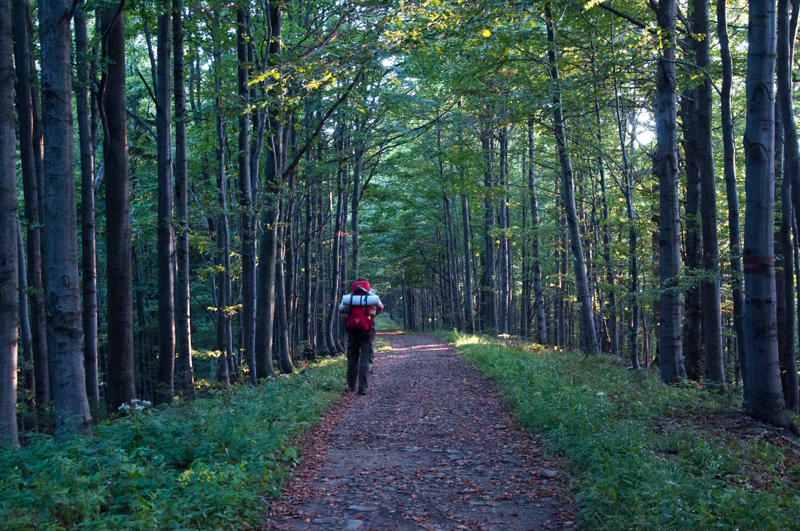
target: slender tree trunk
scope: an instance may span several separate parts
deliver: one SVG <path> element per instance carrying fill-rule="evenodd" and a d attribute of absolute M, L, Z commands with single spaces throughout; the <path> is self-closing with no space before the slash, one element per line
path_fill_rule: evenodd
<path fill-rule="evenodd" d="M 285 244 L 287 236 L 291 226 L 286 225 L 286 203 L 282 202 L 282 209 L 283 213 L 281 220 L 283 226 L 279 230 L 279 235 L 280 246 L 284 259 L 280 261 L 276 264 L 276 310 L 277 314 L 276 318 L 278 326 L 277 330 L 279 339 L 278 349 L 281 372 L 285 374 L 292 374 L 293 368 L 289 345 L 289 323 L 287 306 L 286 272 L 287 268 L 285 256 L 291 251 Z"/>
<path fill-rule="evenodd" d="M 778 0 L 777 70 L 779 111 L 775 112 L 782 117 L 784 135 L 785 173 L 784 179 L 788 181 L 787 185 L 791 190 L 792 205 L 784 205 L 782 209 L 783 216 L 790 215 L 793 207 L 795 216 L 800 220 L 800 146 L 793 109 L 793 95 L 791 74 L 793 59 L 793 46 L 797 28 L 797 18 L 800 2 L 792 2 L 794 13 L 789 17 L 789 0 Z M 789 269 L 785 274 L 786 292 L 789 297 L 787 301 L 787 324 L 792 323 L 787 334 L 787 349 L 781 357 L 782 373 L 787 409 L 796 410 L 800 407 L 797 367 L 794 349 L 794 297 L 788 294 L 793 290 L 793 276 L 788 261 L 784 260 L 784 270 Z M 781 229 L 784 239 L 784 255 L 791 256 L 791 225 L 788 219 L 786 227 L 782 218 Z"/>
<path fill-rule="evenodd" d="M 506 128 L 502 127 L 499 133 L 499 148 L 500 152 L 499 171 L 499 180 L 503 195 L 500 201 L 499 209 L 500 231 L 499 265 L 500 273 L 500 294 L 499 330 L 500 334 L 509 334 L 510 294 L 509 286 L 510 282 L 510 268 L 508 248 L 509 244 L 507 231 L 508 227 L 507 186 L 507 133 Z"/>
<path fill-rule="evenodd" d="M 463 231 L 464 245 L 463 243 L 464 261 L 465 295 L 464 300 L 465 312 L 469 327 L 468 331 L 472 333 L 476 333 L 476 328 L 472 285 L 471 262 L 472 256 L 470 232 L 468 200 L 466 196 L 462 194 L 461 199 Z"/>
<path fill-rule="evenodd" d="M 658 0 L 658 25 L 662 33 L 662 55 L 657 64 L 657 93 L 658 103 L 656 117 L 658 175 L 659 179 L 660 203 L 659 231 L 660 235 L 661 281 L 660 366 L 662 380 L 672 384 L 685 375 L 681 339 L 681 306 L 679 286 L 680 268 L 680 236 L 678 178 L 675 57 L 675 22 L 677 10 L 677 0 Z"/>
<path fill-rule="evenodd" d="M 700 270 L 702 262 L 702 240 L 700 202 L 700 163 L 698 149 L 698 126 L 697 89 L 691 89 L 683 92 L 681 96 L 681 114 L 683 129 L 684 165 L 686 177 L 685 210 L 684 264 L 687 276 L 691 281 L 684 294 L 684 304 L 685 310 L 683 330 L 682 330 L 684 361 L 687 378 L 699 382 L 702 378 L 701 367 L 702 349 L 703 315 L 701 308 Z"/>
<path fill-rule="evenodd" d="M 41 172 L 41 132 L 35 137 L 34 107 L 33 94 L 39 95 L 32 85 L 32 70 L 33 60 L 31 56 L 29 27 L 30 23 L 29 3 L 24 1 L 14 1 L 12 23 L 16 69 L 17 117 L 19 124 L 19 151 L 22 174 L 27 238 L 27 253 L 28 257 L 27 282 L 31 289 L 30 297 L 31 311 L 31 327 L 36 404 L 43 407 L 50 402 L 50 388 L 48 362 L 46 312 L 44 297 L 42 250 L 43 245 L 42 208 L 43 190 L 40 190 Z"/>
<path fill-rule="evenodd" d="M 22 232 L 21 223 L 18 219 L 17 224 L 18 273 L 18 288 L 19 340 L 23 359 L 28 368 L 24 374 L 24 388 L 31 391 L 35 390 L 35 381 L 32 369 L 32 337 L 30 323 L 30 319 L 28 313 L 28 290 L 26 270 L 25 249 Z M 30 400 L 25 401 L 30 405 Z"/>
<path fill-rule="evenodd" d="M 217 300 L 217 330 L 218 348 L 222 354 L 218 372 L 218 379 L 228 384 L 235 376 L 235 368 L 232 362 L 231 291 L 230 239 L 227 203 L 227 179 L 225 154 L 226 136 L 226 125 L 222 114 L 221 99 L 221 73 L 222 51 L 219 43 L 215 40 L 214 44 L 215 92 L 215 99 L 217 115 L 217 147 L 216 151 L 218 166 L 217 182 L 218 198 L 220 212 L 217 220 L 216 243 L 221 268 L 217 276 L 218 295 Z M 215 12 L 214 23 L 217 39 L 221 38 L 220 33 L 220 15 Z"/>
<path fill-rule="evenodd" d="M 337 343 L 335 335 L 335 328 L 337 325 L 337 309 L 339 298 L 339 289 L 341 282 L 340 259 L 340 245 L 341 239 L 340 234 L 342 230 L 342 209 L 346 207 L 343 205 L 344 197 L 343 199 L 344 164 L 340 163 L 337 172 L 337 206 L 335 224 L 333 232 L 333 246 L 331 258 L 332 274 L 332 278 L 330 308 L 328 310 L 328 323 L 326 327 L 328 332 L 328 342 L 331 348 L 329 355 L 336 356 L 341 350 Z M 343 136 L 343 125 L 340 125 L 341 130 L 338 134 Z M 343 142 L 339 140 L 340 146 L 339 152 L 342 153 L 342 146 Z"/>
<path fill-rule="evenodd" d="M 494 205 L 490 196 L 493 188 L 494 188 L 492 142 L 490 129 L 486 129 L 483 133 L 482 140 L 482 147 L 486 165 L 484 183 L 486 189 L 484 203 L 484 235 L 485 251 L 482 260 L 484 264 L 484 270 L 481 289 L 482 293 L 482 317 L 483 329 L 487 332 L 497 334 L 498 322 L 496 311 L 496 305 L 497 294 L 496 289 L 495 266 L 496 255 L 494 241 L 493 228 L 495 221 Z"/>
<path fill-rule="evenodd" d="M 716 181 L 712 133 L 713 113 L 713 99 L 711 79 L 707 76 L 702 76 L 696 90 L 698 107 L 697 122 L 697 143 L 701 197 L 701 208 L 703 243 L 702 265 L 705 275 L 701 285 L 703 316 L 703 335 L 705 362 L 705 379 L 724 389 L 725 384 L 723 340 L 721 314 L 719 269 L 719 254 L 716 197 Z M 710 62 L 710 44 L 708 0 L 693 0 L 693 10 L 694 34 L 701 37 L 694 42 L 695 56 L 698 67 L 708 70 Z"/>
<path fill-rule="evenodd" d="M 747 360 L 746 412 L 759 420 L 796 431 L 786 413 L 780 377 L 777 342 L 776 301 L 773 236 L 774 178 L 774 120 L 775 28 L 776 16 L 774 0 L 766 0 L 749 4 L 748 49 L 748 65 L 746 83 L 748 109 L 744 142 L 746 158 L 746 204 L 744 256 L 745 294 L 745 332 Z"/>
<path fill-rule="evenodd" d="M 102 32 L 105 36 L 103 54 L 107 61 L 107 70 L 103 81 L 101 113 L 103 117 L 104 133 L 104 152 L 106 199 L 108 347 L 106 402 L 112 411 L 136 398 L 133 334 L 133 284 L 131 238 L 131 216 L 126 115 L 125 29 L 123 13 L 112 7 L 103 14 Z"/>
<path fill-rule="evenodd" d="M 593 355 L 600 353 L 594 324 L 592 296 L 588 285 L 586 268 L 575 202 L 572 164 L 567 148 L 567 141 L 562 112 L 561 95 L 559 88 L 553 96 L 555 133 L 562 173 L 562 192 L 575 272 L 575 283 L 580 312 L 582 335 L 582 348 L 585 353 Z M 556 85 L 560 82 L 556 58 L 556 48 L 554 28 L 549 4 L 545 4 L 545 9 L 547 22 L 548 48 L 549 65 L 551 78 Z"/>
<path fill-rule="evenodd" d="M 39 32 L 42 49 L 42 91 L 44 156 L 44 174 L 46 182 L 45 217 L 47 268 L 47 299 L 50 330 L 48 337 L 53 396 L 57 429 L 85 433 L 90 431 L 91 418 L 86 391 L 85 374 L 83 363 L 83 337 L 80 286 L 78 269 L 77 224 L 74 170 L 71 59 L 71 3 L 67 0 L 56 0 L 41 4 Z M 12 224 L 2 234 L 13 234 Z M 13 155 L 1 157 L 5 160 L 13 160 Z M 16 252 L 13 259 L 16 264 Z"/>
<path fill-rule="evenodd" d="M 161 0 L 161 13 L 158 18 L 158 31 L 156 105 L 158 184 L 158 287 L 159 341 L 158 386 L 154 400 L 158 404 L 171 402 L 174 395 L 175 323 L 174 290 L 174 252 L 175 248 L 173 222 L 173 167 L 171 133 L 171 50 L 171 29 L 172 9 L 169 0 Z"/>
<path fill-rule="evenodd" d="M 535 176 L 535 140 L 533 127 L 534 123 L 532 119 L 528 119 L 528 148 L 530 163 L 528 177 L 528 185 L 530 196 L 532 242 L 531 249 L 531 256 L 533 268 L 533 289 L 534 311 L 536 326 L 536 343 L 543 345 L 547 344 L 547 330 L 544 301 L 541 269 L 539 212 Z"/>
<path fill-rule="evenodd" d="M 176 338 L 177 355 L 175 373 L 175 382 L 179 393 L 194 394 L 194 382 L 192 361 L 190 298 L 189 230 L 188 225 L 188 150 L 186 128 L 186 100 L 184 46 L 183 0 L 172 0 L 174 64 L 175 122 L 175 164 L 174 168 L 175 188 L 175 208 L 179 229 L 176 236 L 176 253 L 177 269 L 175 306 Z"/>
<path fill-rule="evenodd" d="M 720 45 L 720 55 L 722 66 L 722 77 L 720 97 L 723 146 L 724 173 L 728 211 L 730 262 L 732 273 L 732 294 L 738 363 L 741 370 L 746 371 L 746 361 L 743 318 L 744 312 L 744 298 L 741 256 L 741 244 L 738 195 L 736 177 L 734 129 L 731 108 L 732 62 L 727 27 L 726 0 L 717 0 L 717 32 Z"/>
<path fill-rule="evenodd" d="M 98 321 L 96 258 L 96 235 L 94 179 L 94 153 L 92 147 L 90 116 L 89 83 L 89 58 L 87 20 L 85 3 L 81 2 L 75 12 L 75 52 L 77 67 L 77 82 L 75 86 L 76 107 L 78 120 L 81 168 L 81 217 L 83 316 L 84 346 L 84 358 L 88 398 L 96 402 L 99 398 L 99 387 L 97 357 Z"/>
<path fill-rule="evenodd" d="M 17 387 L 17 348 L 19 317 L 19 287 L 17 219 L 16 145 L 14 107 L 14 69 L 12 49 L 12 31 L 10 3 L 5 1 L 0 4 L 0 234 L 4 235 L 0 241 L 0 277 L 3 287 L 0 291 L 0 446 L 19 445 L 16 409 Z"/>
<path fill-rule="evenodd" d="M 302 337 L 302 341 L 308 341 L 311 348 L 312 344 L 312 333 L 311 328 L 312 314 L 311 310 L 312 292 L 312 282 L 311 277 L 313 269 L 311 250 L 313 209 L 312 207 L 314 199 L 312 195 L 312 188 L 310 172 L 306 176 L 306 188 L 304 230 L 304 239 L 303 248 L 304 254 L 303 287 L 303 314 Z M 305 161 L 309 162 L 308 154 Z M 315 352 L 312 347 L 311 352 Z"/>
<path fill-rule="evenodd" d="M 277 247 L 277 231 L 279 180 L 282 173 L 282 131 L 277 119 L 277 111 L 274 106 L 269 112 L 269 127 L 275 129 L 268 141 L 268 150 L 265 168 L 266 207 L 263 212 L 261 221 L 262 231 L 262 240 L 260 245 L 257 278 L 256 326 L 255 338 L 256 368 L 258 378 L 265 378 L 273 375 L 272 351 L 275 303 L 275 270 Z M 280 55 L 281 27 L 281 6 L 277 3 L 269 3 L 270 31 L 269 58 Z"/>
<path fill-rule="evenodd" d="M 242 328 L 245 354 L 250 371 L 249 376 L 251 385 L 256 385 L 257 381 L 256 365 L 254 348 L 255 336 L 255 263 L 254 218 L 253 212 L 250 146 L 250 114 L 247 110 L 250 104 L 248 32 L 249 28 L 249 18 L 245 7 L 241 4 L 237 9 L 238 94 L 243 108 L 239 115 L 239 153 L 238 157 L 240 205 L 242 209 L 241 220 L 242 293 Z"/>

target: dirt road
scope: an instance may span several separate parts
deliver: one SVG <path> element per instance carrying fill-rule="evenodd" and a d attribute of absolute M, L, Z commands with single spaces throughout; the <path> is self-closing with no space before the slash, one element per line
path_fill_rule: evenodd
<path fill-rule="evenodd" d="M 381 530 L 492 530 L 575 529 L 574 507 L 565 501 L 565 475 L 558 464 L 543 457 L 536 438 L 517 428 L 489 381 L 456 355 L 450 344 L 428 337 L 383 331 L 378 334 L 392 346 L 392 351 L 378 352 L 366 397 L 347 392 L 310 436 L 296 472 L 297 477 L 271 509 L 270 528 L 284 530 Z M 549 471 L 557 472 L 553 479 L 545 477 Z"/>

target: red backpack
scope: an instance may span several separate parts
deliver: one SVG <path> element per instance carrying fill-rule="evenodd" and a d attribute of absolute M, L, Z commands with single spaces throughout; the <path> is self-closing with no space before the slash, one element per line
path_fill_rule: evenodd
<path fill-rule="evenodd" d="M 368 305 L 359 306 L 351 305 L 349 314 L 345 317 L 345 327 L 353 329 L 368 330 L 372 329 L 374 325 L 374 321 L 367 313 Z M 368 281 L 357 281 L 352 285 L 351 300 L 357 300 L 358 296 L 366 297 L 370 288 Z"/>

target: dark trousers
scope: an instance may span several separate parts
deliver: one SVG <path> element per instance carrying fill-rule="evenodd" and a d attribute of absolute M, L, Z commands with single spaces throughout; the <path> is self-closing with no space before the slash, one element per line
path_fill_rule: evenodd
<path fill-rule="evenodd" d="M 358 387 L 359 391 L 368 389 L 367 377 L 369 372 L 372 339 L 375 333 L 374 327 L 372 330 L 347 329 L 348 333 L 347 362 L 347 386 L 351 388 L 356 388 L 356 379 L 358 382 Z"/>

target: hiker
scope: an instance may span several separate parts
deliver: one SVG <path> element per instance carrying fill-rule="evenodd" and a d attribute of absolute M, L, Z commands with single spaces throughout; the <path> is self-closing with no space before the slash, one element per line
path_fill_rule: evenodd
<path fill-rule="evenodd" d="M 367 381 L 373 350 L 373 344 L 375 333 L 375 325 L 374 318 L 381 313 L 384 307 L 379 298 L 365 279 L 359 278 L 352 284 L 351 293 L 344 296 L 338 310 L 345 315 L 345 326 L 348 332 L 347 363 L 347 386 L 349 391 L 356 391 L 356 381 L 358 382 L 358 395 L 365 395 L 368 386 Z"/>

